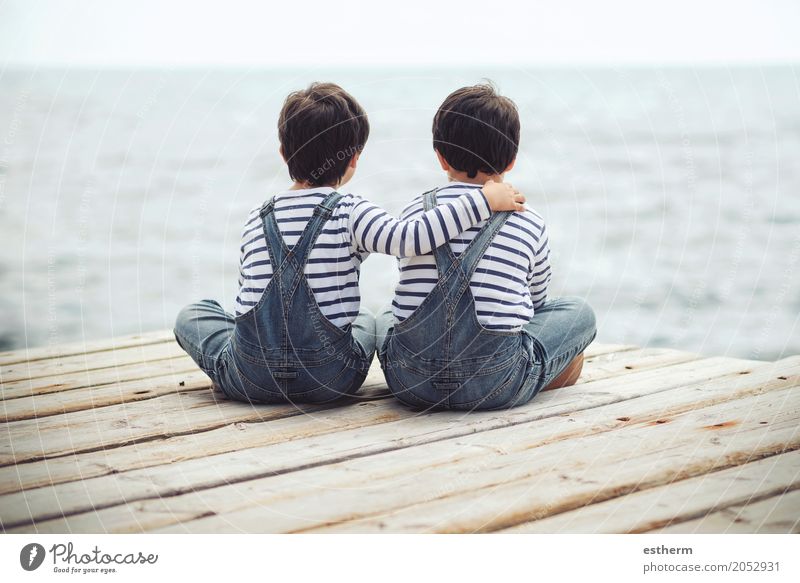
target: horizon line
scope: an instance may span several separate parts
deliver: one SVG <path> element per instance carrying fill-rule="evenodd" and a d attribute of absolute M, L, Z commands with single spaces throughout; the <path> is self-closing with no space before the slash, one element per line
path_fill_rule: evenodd
<path fill-rule="evenodd" d="M 284 70 L 329 68 L 334 69 L 366 70 L 378 68 L 430 70 L 487 68 L 511 70 L 519 69 L 610 68 L 741 68 L 764 67 L 791 67 L 800 66 L 800 58 L 793 59 L 723 60 L 703 60 L 695 61 L 677 60 L 661 61 L 657 60 L 649 61 L 634 60 L 624 61 L 607 60 L 543 61 L 532 61 L 516 63 L 489 62 L 468 64 L 447 62 L 418 64 L 410 62 L 396 62 L 390 63 L 368 62 L 342 64 L 301 62 L 296 63 L 242 62 L 195 62 L 191 63 L 171 62 L 120 62 L 116 63 L 83 61 L 79 62 L 54 61 L 34 62 L 21 61 L 0 63 L 0 71 L 42 69 L 78 69 L 95 70 L 166 69 L 189 70 L 206 69 L 267 70 Z"/>

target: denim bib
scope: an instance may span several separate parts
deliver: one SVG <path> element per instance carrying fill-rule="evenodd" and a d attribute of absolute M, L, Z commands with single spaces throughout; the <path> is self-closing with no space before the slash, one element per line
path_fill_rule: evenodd
<path fill-rule="evenodd" d="M 502 407 L 514 397 L 527 378 L 531 364 L 531 350 L 526 336 L 517 331 L 511 332 L 487 330 L 477 320 L 474 300 L 469 284 L 478 263 L 496 235 L 508 219 L 510 212 L 494 213 L 463 253 L 456 257 L 448 243 L 433 251 L 439 278 L 438 283 L 417 309 L 407 319 L 395 324 L 384 342 L 382 363 L 389 388 L 398 399 L 411 406 L 438 409 L 489 409 Z M 424 194 L 425 210 L 436 207 L 436 190 Z"/>
<path fill-rule="evenodd" d="M 226 352 L 222 356 L 221 376 L 251 401 L 275 403 L 296 402 L 322 403 L 355 393 L 364 381 L 371 363 L 360 344 L 353 339 L 350 325 L 343 328 L 334 325 L 323 315 L 303 272 L 311 250 L 342 195 L 333 191 L 315 209 L 297 243 L 290 250 L 282 238 L 274 213 L 274 203 L 271 199 L 260 210 L 267 247 L 273 269 L 272 277 L 257 305 L 246 313 L 236 318 L 234 333 Z"/>

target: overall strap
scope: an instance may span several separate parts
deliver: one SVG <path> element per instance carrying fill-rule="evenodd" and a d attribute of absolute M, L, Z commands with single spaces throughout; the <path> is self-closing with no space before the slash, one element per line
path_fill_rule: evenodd
<path fill-rule="evenodd" d="M 459 261 L 463 272 L 467 280 L 470 280 L 479 262 L 491 244 L 494 238 L 506 222 L 511 215 L 513 211 L 505 211 L 503 212 L 495 212 L 490 218 L 481 230 L 459 256 Z"/>
<path fill-rule="evenodd" d="M 326 223 L 330 218 L 343 194 L 333 191 L 324 198 L 314 209 L 313 213 L 299 239 L 289 252 L 290 256 L 294 257 L 302 269 L 305 265 L 309 255 L 313 248 Z"/>
<path fill-rule="evenodd" d="M 483 256 L 494 238 L 512 213 L 508 211 L 504 212 L 495 212 L 463 252 L 456 258 L 448 242 L 434 250 L 434 254 L 440 281 L 439 284 L 453 303 L 457 302 L 469 286 L 471 278 L 480 260 Z M 436 190 L 424 194 L 425 210 L 429 210 L 436 206 Z"/>
<path fill-rule="evenodd" d="M 451 277 L 452 282 L 447 281 L 446 290 L 452 306 L 456 305 L 469 288 L 471 279 L 481 259 L 497 234 L 511 215 L 511 211 L 495 212 L 458 258 L 458 264 Z"/>
<path fill-rule="evenodd" d="M 289 267 L 294 267 L 294 276 L 301 275 L 310 253 L 325 224 L 329 219 L 338 202 L 343 195 L 335 191 L 329 194 L 318 204 L 296 244 L 290 250 L 282 237 L 274 212 L 274 200 L 268 201 L 261 209 L 260 214 L 262 218 L 266 242 L 273 268 L 272 278 L 280 277 Z"/>
<path fill-rule="evenodd" d="M 263 204 L 259 212 L 262 223 L 262 229 L 264 233 L 267 250 L 270 257 L 270 261 L 272 268 L 274 274 L 284 262 L 288 250 L 276 226 L 273 228 L 268 228 L 268 217 L 274 214 L 274 197 Z"/>
<path fill-rule="evenodd" d="M 451 273 L 457 268 L 458 261 L 453 253 L 449 243 L 445 243 L 432 250 L 434 256 L 440 282 L 446 281 Z M 438 189 L 434 189 L 423 194 L 423 199 L 424 211 L 429 211 L 437 206 L 437 196 Z"/>

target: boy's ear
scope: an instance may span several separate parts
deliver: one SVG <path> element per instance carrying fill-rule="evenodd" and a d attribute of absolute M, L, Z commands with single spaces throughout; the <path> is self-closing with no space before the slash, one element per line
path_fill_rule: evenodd
<path fill-rule="evenodd" d="M 286 158 L 284 154 L 283 145 L 279 146 L 279 153 L 284 162 L 286 162 Z"/>
<path fill-rule="evenodd" d="M 516 158 L 514 158 L 509 165 L 508 165 L 503 173 L 510 172 L 513 168 L 515 164 L 516 160 Z"/>
<path fill-rule="evenodd" d="M 354 169 L 356 169 L 358 159 L 360 155 L 360 152 L 356 152 L 348 164 L 348 166 Z"/>
<path fill-rule="evenodd" d="M 446 172 L 450 170 L 450 166 L 444 157 L 439 151 L 435 149 L 436 154 L 439 162 L 442 169 Z"/>

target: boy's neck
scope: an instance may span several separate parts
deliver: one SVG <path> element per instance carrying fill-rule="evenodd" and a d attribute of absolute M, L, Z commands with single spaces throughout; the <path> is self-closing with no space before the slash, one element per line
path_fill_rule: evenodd
<path fill-rule="evenodd" d="M 292 185 L 289 190 L 307 190 L 317 188 L 333 188 L 335 189 L 341 184 L 337 183 L 333 184 L 313 185 L 307 182 L 299 182 L 295 181 Z"/>
<path fill-rule="evenodd" d="M 486 183 L 487 181 L 492 180 L 496 182 L 504 182 L 504 174 L 489 174 L 481 172 L 478 172 L 475 177 L 471 178 L 465 172 L 450 170 L 447 173 L 449 181 L 454 182 L 461 182 L 471 184 L 482 185 Z"/>

